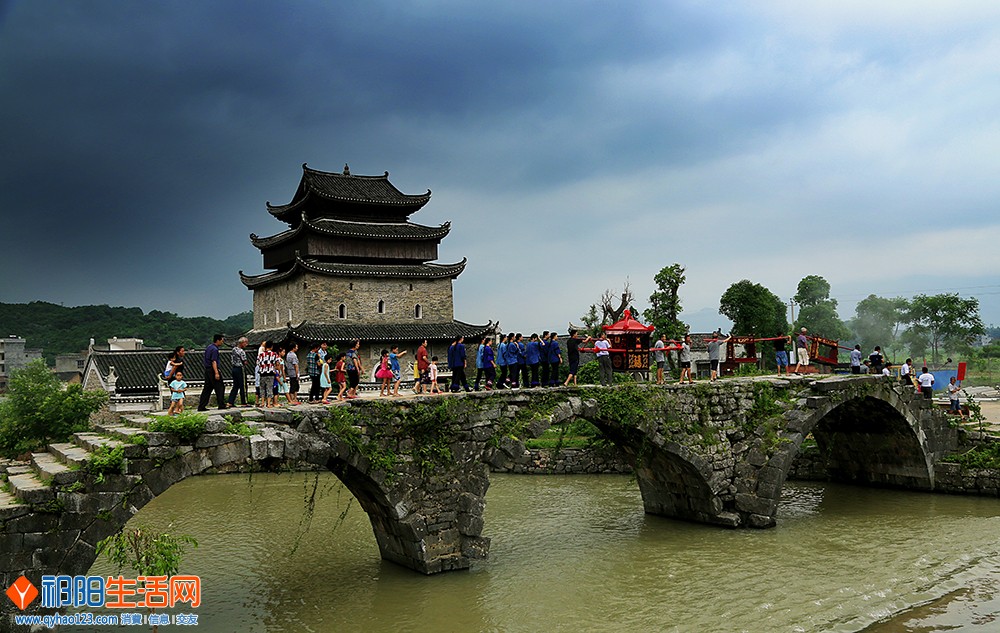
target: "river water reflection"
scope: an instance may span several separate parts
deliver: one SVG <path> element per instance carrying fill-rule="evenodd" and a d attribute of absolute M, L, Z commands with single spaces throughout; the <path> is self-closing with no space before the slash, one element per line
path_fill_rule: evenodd
<path fill-rule="evenodd" d="M 178 484 L 149 504 L 132 522 L 197 537 L 201 547 L 187 553 L 182 571 L 201 575 L 204 590 L 197 632 L 308 631 L 745 631 L 754 633 L 863 630 L 886 632 L 950 630 L 1000 631 L 993 619 L 1000 606 L 990 601 L 1000 581 L 1000 501 L 804 483 L 787 485 L 776 529 L 731 531 L 644 515 L 636 484 L 628 476 L 492 476 L 484 534 L 492 538 L 491 557 L 471 570 L 426 577 L 381 560 L 366 516 L 332 474 L 319 474 L 320 498 L 310 525 L 303 524 L 305 500 L 313 488 L 314 474 L 199 476 Z M 91 573 L 112 573 L 106 561 L 96 562 Z"/>

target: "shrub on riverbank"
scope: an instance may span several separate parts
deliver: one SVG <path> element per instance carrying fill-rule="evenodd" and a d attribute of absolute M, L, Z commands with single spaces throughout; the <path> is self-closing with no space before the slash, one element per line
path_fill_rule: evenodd
<path fill-rule="evenodd" d="M 7 396 L 0 404 L 0 453 L 9 457 L 42 449 L 50 442 L 66 441 L 73 433 L 87 430 L 89 416 L 102 407 L 107 400 L 107 394 L 103 391 L 84 391 L 80 385 L 71 385 L 63 389 L 58 379 L 41 360 L 35 360 L 22 369 L 12 372 L 9 383 Z"/>
<path fill-rule="evenodd" d="M 945 462 L 957 463 L 965 469 L 1000 469 L 1000 443 L 996 442 L 990 442 L 977 445 L 965 453 L 949 455 L 941 460 Z"/>

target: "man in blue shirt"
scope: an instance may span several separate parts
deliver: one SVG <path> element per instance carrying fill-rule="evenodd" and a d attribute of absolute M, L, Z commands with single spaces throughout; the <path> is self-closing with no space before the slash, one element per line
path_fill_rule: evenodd
<path fill-rule="evenodd" d="M 473 388 L 476 392 L 480 390 L 480 382 L 485 373 L 484 355 L 486 344 L 488 337 L 484 337 L 480 342 L 477 350 L 476 361 L 477 373 Z M 491 350 L 490 352 L 491 360 L 493 355 Z"/>
<path fill-rule="evenodd" d="M 539 386 L 539 364 L 541 360 L 541 347 L 539 342 L 537 333 L 532 333 L 529 342 L 526 347 L 526 363 L 531 373 L 530 386 L 535 387 Z"/>
<path fill-rule="evenodd" d="M 539 341 L 540 351 L 541 386 L 549 386 L 549 381 L 550 365 L 548 361 L 548 357 L 549 331 L 543 331 Z"/>
<path fill-rule="evenodd" d="M 526 344 L 521 333 L 517 333 L 516 338 L 516 342 L 518 349 L 518 368 L 520 375 L 518 382 L 519 385 L 523 384 L 527 387 L 529 383 L 526 355 Z"/>
<path fill-rule="evenodd" d="M 546 347 L 547 355 L 549 366 L 549 379 L 548 386 L 555 386 L 560 383 L 559 368 L 562 361 L 561 349 L 556 332 L 552 332 L 548 343 Z"/>
<path fill-rule="evenodd" d="M 510 338 L 507 348 L 507 363 L 509 374 L 510 385 L 512 389 L 519 389 L 519 384 L 520 365 L 522 357 L 520 347 L 518 343 L 518 335 L 514 334 Z"/>
<path fill-rule="evenodd" d="M 483 368 L 486 378 L 486 390 L 492 390 L 496 378 L 495 365 L 495 355 L 491 345 L 491 338 L 485 337 L 481 346 L 483 353 L 482 357 L 483 361 Z"/>
<path fill-rule="evenodd" d="M 505 388 L 507 376 L 507 365 L 506 354 L 509 341 L 509 337 L 504 335 L 495 352 L 496 360 L 496 364 L 500 367 L 500 371 L 496 385 L 498 389 Z"/>
<path fill-rule="evenodd" d="M 219 346 L 223 344 L 223 334 L 216 334 L 213 338 L 213 342 L 206 349 L 204 355 L 204 387 L 199 400 L 198 411 L 206 411 L 213 391 L 215 392 L 218 409 L 227 409 L 224 391 L 224 384 L 222 378 Z"/>
<path fill-rule="evenodd" d="M 466 353 L 463 336 L 457 336 L 448 351 L 448 358 L 449 366 L 452 372 L 452 381 L 450 390 L 453 392 L 459 392 L 461 387 L 467 392 L 473 391 L 468 384 L 465 371 L 466 365 Z"/>

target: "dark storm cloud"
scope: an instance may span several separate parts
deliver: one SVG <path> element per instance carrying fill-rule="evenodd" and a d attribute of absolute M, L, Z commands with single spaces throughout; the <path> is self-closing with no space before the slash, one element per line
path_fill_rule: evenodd
<path fill-rule="evenodd" d="M 406 192 L 436 192 L 418 222 L 455 221 L 441 258 L 471 257 L 470 267 L 457 284 L 460 318 L 485 320 L 504 310 L 484 287 L 505 284 L 505 274 L 488 257 L 499 225 L 527 226 L 510 253 L 532 270 L 579 253 L 565 226 L 580 223 L 624 243 L 654 227 L 711 219 L 722 222 L 744 242 L 795 238 L 794 223 L 813 212 L 881 235 L 897 229 L 894 219 L 921 209 L 961 207 L 961 222 L 972 223 L 991 214 L 988 141 L 972 141 L 994 128 L 997 96 L 990 85 L 990 11 L 974 3 L 944 12 L 886 5 L 764 3 L 745 8 L 702 2 L 510 2 L 493 5 L 457 2 L 32 2 L 0 3 L 0 201 L 8 259 L 25 265 L 4 279 L 0 300 L 48 299 L 70 303 L 106 302 L 221 316 L 249 308 L 250 294 L 239 284 L 235 271 L 260 272 L 260 254 L 248 244 L 247 233 L 272 234 L 282 229 L 264 210 L 264 201 L 287 203 L 295 190 L 302 162 L 333 171 L 349 161 L 354 173 L 392 172 L 393 182 Z M 607 287 L 628 273 L 648 279 L 667 259 L 684 261 L 700 283 L 692 308 L 711 304 L 744 261 L 715 257 L 700 264 L 705 248 L 692 240 L 662 240 L 632 245 L 631 265 L 608 272 L 596 261 L 581 262 L 578 276 Z M 568 284 L 550 307 L 557 312 L 594 289 Z M 753 262 L 762 277 L 781 267 L 764 257 Z M 461 314 L 463 301 L 483 314 Z"/>

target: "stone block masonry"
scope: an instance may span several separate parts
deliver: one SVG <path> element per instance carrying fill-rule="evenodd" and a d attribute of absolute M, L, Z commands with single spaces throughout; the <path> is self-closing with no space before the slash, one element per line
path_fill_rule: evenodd
<path fill-rule="evenodd" d="M 254 329 L 264 329 L 284 326 L 289 322 L 297 324 L 307 319 L 329 323 L 343 322 L 347 323 L 382 324 L 423 322 L 432 323 L 449 323 L 454 319 L 452 279 L 382 279 L 330 277 L 306 273 L 254 291 Z M 345 307 L 345 318 L 340 320 L 339 307 L 342 303 Z M 378 309 L 380 300 L 384 303 L 382 313 Z M 415 313 L 419 304 L 420 316 Z"/>
<path fill-rule="evenodd" d="M 146 503 L 183 478 L 202 473 L 301 468 L 334 471 L 369 516 L 382 557 L 426 574 L 466 568 L 489 553 L 489 539 L 482 535 L 490 468 L 511 471 L 536 469 L 523 442 L 552 426 L 587 419 L 621 450 L 634 470 L 646 512 L 726 527 L 772 527 L 781 489 L 804 440 L 810 433 L 826 458 L 828 478 L 840 481 L 925 490 L 945 488 L 939 460 L 957 447 L 957 433 L 945 415 L 911 392 L 874 376 L 819 379 L 801 378 L 736 379 L 685 386 L 630 385 L 474 393 L 391 401 L 367 400 L 332 406 L 229 413 L 237 420 L 245 417 L 251 436 L 225 434 L 226 420 L 210 415 L 206 433 L 186 444 L 169 434 L 148 432 L 148 420 L 134 415 L 74 436 L 72 444 L 54 444 L 27 463 L 3 462 L 0 501 L 0 582 L 9 584 L 21 574 L 82 573 L 93 563 L 97 542 L 119 530 Z M 101 447 L 121 448 L 126 460 L 120 471 L 98 478 L 86 471 L 87 454 Z M 996 489 L 991 478 L 983 481 L 983 492 Z"/>

